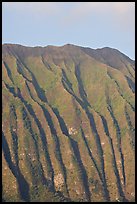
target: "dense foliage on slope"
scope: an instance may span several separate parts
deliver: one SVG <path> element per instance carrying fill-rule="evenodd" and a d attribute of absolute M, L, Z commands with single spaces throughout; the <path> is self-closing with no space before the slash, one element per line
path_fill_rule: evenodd
<path fill-rule="evenodd" d="M 133 201 L 135 188 L 134 150 L 135 146 L 135 68 L 134 61 L 118 51 L 110 48 L 106 48 L 94 50 L 93 49 L 80 47 L 69 44 L 61 47 L 50 46 L 33 48 L 17 45 L 3 44 L 2 69 L 2 179 L 3 201 L 44 201 L 42 202 L 88 201 L 94 202 L 99 201 Z"/>

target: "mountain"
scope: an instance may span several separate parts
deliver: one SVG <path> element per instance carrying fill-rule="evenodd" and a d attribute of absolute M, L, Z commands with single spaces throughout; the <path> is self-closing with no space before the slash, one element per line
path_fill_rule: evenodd
<path fill-rule="evenodd" d="M 34 201 L 43 202 L 92 201 L 90 202 L 127 201 L 134 201 L 135 197 L 135 62 L 122 53 L 115 49 L 110 48 L 94 49 L 81 47 L 69 44 L 59 47 L 54 46 L 40 47 L 26 47 L 21 45 L 7 44 L 2 45 L 2 191 L 3 201 L 9 201 L 13 202 L 20 201 L 30 202 Z"/>

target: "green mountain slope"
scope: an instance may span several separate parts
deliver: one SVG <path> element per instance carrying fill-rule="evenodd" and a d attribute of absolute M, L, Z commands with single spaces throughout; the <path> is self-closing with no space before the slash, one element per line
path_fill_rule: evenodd
<path fill-rule="evenodd" d="M 110 48 L 94 49 L 80 47 L 68 44 L 61 47 L 50 46 L 44 47 L 36 47 L 32 48 L 19 45 L 6 44 L 1 48 L 3 49 L 2 56 L 2 179 L 3 201 L 37 201 L 44 202 L 89 201 L 93 202 L 100 201 L 134 201 L 135 191 L 135 163 L 134 159 L 135 141 L 135 62 L 117 50 Z"/>

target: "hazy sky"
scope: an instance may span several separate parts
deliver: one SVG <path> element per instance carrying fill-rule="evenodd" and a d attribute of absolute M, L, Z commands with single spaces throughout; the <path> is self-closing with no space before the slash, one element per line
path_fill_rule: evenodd
<path fill-rule="evenodd" d="M 83 46 L 94 48 L 106 47 L 110 47 L 118 49 L 133 59 L 135 58 L 135 2 L 2 2 L 2 33 L 3 43 L 15 43 L 30 46 L 38 46 L 55 45 L 60 46 L 68 43 Z"/>

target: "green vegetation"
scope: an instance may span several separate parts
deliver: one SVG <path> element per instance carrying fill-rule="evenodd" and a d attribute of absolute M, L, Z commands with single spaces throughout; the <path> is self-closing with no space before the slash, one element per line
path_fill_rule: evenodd
<path fill-rule="evenodd" d="M 135 164 L 134 160 L 135 140 L 135 95 L 134 91 L 135 79 L 135 75 L 134 62 L 118 51 L 108 48 L 94 50 L 89 48 L 67 45 L 59 48 L 52 46 L 41 48 L 38 53 L 34 48 L 26 48 L 22 46 L 14 45 L 3 45 L 2 86 L 2 128 L 3 134 L 2 149 L 2 170 L 3 202 L 62 202 L 75 201 L 82 202 L 89 201 L 94 202 L 123 201 L 132 201 L 136 198 L 134 194 L 135 188 Z M 14 56 L 8 52 L 8 49 L 13 50 Z"/>

